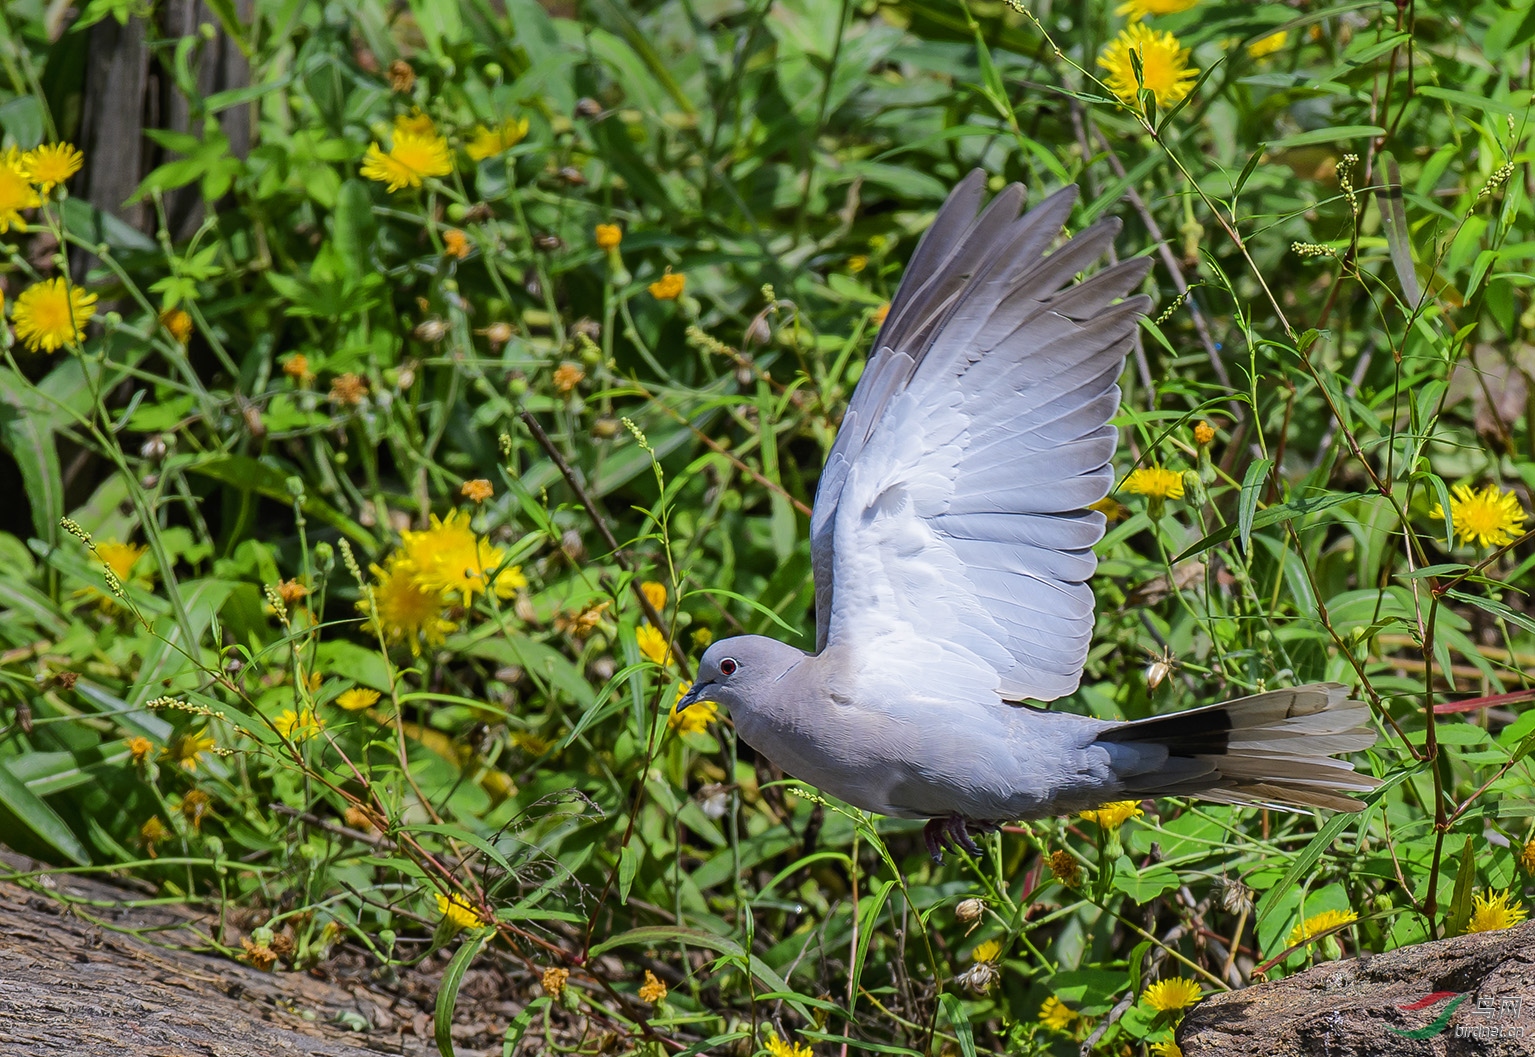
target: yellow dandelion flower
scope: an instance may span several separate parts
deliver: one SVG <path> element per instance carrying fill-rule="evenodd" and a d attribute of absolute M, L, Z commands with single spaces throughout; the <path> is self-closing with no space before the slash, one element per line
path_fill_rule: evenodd
<path fill-rule="evenodd" d="M 1526 872 L 1535 875 L 1535 838 L 1524 844 L 1518 860 L 1520 864 Z"/>
<path fill-rule="evenodd" d="M 541 756 L 547 753 L 553 745 L 548 739 L 530 731 L 514 731 L 508 736 L 514 746 L 531 756 Z"/>
<path fill-rule="evenodd" d="M 641 653 L 647 659 L 658 665 L 667 665 L 671 655 L 666 637 L 660 630 L 647 624 L 636 629 L 636 640 Z"/>
<path fill-rule="evenodd" d="M 692 686 L 691 682 L 685 681 L 679 685 L 668 720 L 668 728 L 679 733 L 696 733 L 705 731 L 709 723 L 716 719 L 718 714 L 718 705 L 711 701 L 701 701 L 689 706 L 685 711 L 678 712 L 675 706 Z"/>
<path fill-rule="evenodd" d="M 440 892 L 435 894 L 439 914 L 458 929 L 480 927 L 483 921 L 479 912 L 472 908 L 464 897 L 456 893 L 450 896 Z"/>
<path fill-rule="evenodd" d="M 641 1000 L 653 1005 L 659 1004 L 666 999 L 668 992 L 666 984 L 658 979 L 652 971 L 647 969 L 644 974 L 644 980 L 639 989 L 638 995 Z"/>
<path fill-rule="evenodd" d="M 334 702 L 337 706 L 347 711 L 358 711 L 372 707 L 380 700 L 381 695 L 379 691 L 369 688 L 354 686 L 344 691 L 337 696 Z"/>
<path fill-rule="evenodd" d="M 465 148 L 470 157 L 476 161 L 483 161 L 493 156 L 500 154 L 514 146 L 525 138 L 530 126 L 529 120 L 525 117 L 520 119 L 506 119 L 494 127 L 482 125 L 477 126 L 472 139 Z"/>
<path fill-rule="evenodd" d="M 1357 914 L 1351 910 L 1328 910 L 1306 918 L 1295 926 L 1289 935 L 1287 945 L 1293 947 L 1321 933 L 1357 920 Z"/>
<path fill-rule="evenodd" d="M 658 300 L 675 300 L 680 297 L 686 286 L 686 276 L 668 270 L 661 278 L 649 284 L 648 289 L 651 295 Z"/>
<path fill-rule="evenodd" d="M 1466 928 L 1466 932 L 1485 932 L 1506 929 L 1519 924 L 1527 917 L 1528 911 L 1518 899 L 1511 897 L 1510 891 L 1494 892 L 1490 891 L 1473 895 L 1473 912 Z"/>
<path fill-rule="evenodd" d="M 598 248 L 605 251 L 615 250 L 620 246 L 623 235 L 621 227 L 616 224 L 604 224 L 596 224 L 595 231 L 595 241 Z"/>
<path fill-rule="evenodd" d="M 150 857 L 154 858 L 156 854 L 154 846 L 157 842 L 167 839 L 170 835 L 167 828 L 158 816 L 152 816 L 140 827 L 139 834 L 140 840 L 147 850 Z"/>
<path fill-rule="evenodd" d="M 1088 505 L 1087 509 L 1102 512 L 1109 523 L 1123 520 L 1128 517 L 1130 513 L 1129 509 L 1115 499 L 1109 496 Z"/>
<path fill-rule="evenodd" d="M 492 591 L 500 598 L 509 598 L 528 583 L 519 566 L 501 568 L 505 551 L 472 531 L 470 514 L 464 510 L 453 510 L 443 519 L 432 516 L 430 529 L 403 532 L 401 551 L 404 560 L 413 568 L 416 581 L 425 589 L 457 594 L 469 606 L 478 592 Z"/>
<path fill-rule="evenodd" d="M 776 1033 L 770 1031 L 764 1040 L 763 1045 L 771 1057 L 813 1057 L 813 1050 L 808 1045 L 797 1043 L 791 1043 L 778 1037 Z"/>
<path fill-rule="evenodd" d="M 444 616 L 447 601 L 442 590 L 423 586 L 417 579 L 414 568 L 396 552 L 382 568 L 375 564 L 370 567 L 375 580 L 372 590 L 372 604 L 365 598 L 357 603 L 358 609 L 370 618 L 366 627 L 376 633 L 381 632 L 386 642 L 408 644 L 414 656 L 420 656 L 422 643 L 432 647 L 441 646 L 447 634 L 455 630 L 456 624 Z"/>
<path fill-rule="evenodd" d="M 1479 493 L 1469 486 L 1462 484 L 1452 488 L 1450 516 L 1455 535 L 1462 540 L 1483 546 L 1499 547 L 1511 542 L 1524 531 L 1524 523 L 1527 517 L 1514 492 L 1504 492 L 1495 484 L 1490 484 Z M 1444 517 L 1442 504 L 1436 504 L 1429 515 L 1441 521 Z"/>
<path fill-rule="evenodd" d="M 1140 801 L 1123 801 L 1106 804 L 1097 809 L 1080 812 L 1079 817 L 1087 821 L 1095 822 L 1106 831 L 1116 829 L 1131 818 L 1142 817 L 1144 813 Z"/>
<path fill-rule="evenodd" d="M 13 147 L 0 156 L 0 234 L 14 228 L 20 231 L 26 231 L 26 224 L 21 215 L 21 210 L 36 208 L 42 204 L 42 199 L 30 180 L 24 156 L 17 148 Z"/>
<path fill-rule="evenodd" d="M 494 494 L 493 487 L 488 479 L 473 479 L 464 482 L 461 488 L 461 495 L 478 504 L 491 498 Z"/>
<path fill-rule="evenodd" d="M 988 940 L 976 946 L 971 955 L 973 961 L 993 963 L 997 961 L 1002 949 L 1002 943 L 997 940 Z"/>
<path fill-rule="evenodd" d="M 1116 8 L 1115 15 L 1125 16 L 1134 21 L 1158 15 L 1180 13 L 1190 9 L 1197 4 L 1199 0 L 1127 0 Z"/>
<path fill-rule="evenodd" d="M 318 735 L 325 724 L 307 707 L 297 712 L 291 709 L 283 710 L 273 721 L 274 728 L 285 738 L 297 742 L 303 741 Z"/>
<path fill-rule="evenodd" d="M 1133 494 L 1139 494 L 1158 499 L 1182 499 L 1184 494 L 1183 478 L 1181 473 L 1163 468 L 1154 466 L 1134 469 L 1126 478 L 1121 487 L 1123 491 Z"/>
<path fill-rule="evenodd" d="M 95 313 L 96 295 L 68 283 L 62 278 L 55 278 L 31 285 L 17 297 L 12 316 L 16 334 L 31 351 L 51 353 L 68 344 L 77 343 L 83 336 L 83 328 Z"/>
<path fill-rule="evenodd" d="M 431 117 L 425 114 L 418 108 L 414 108 L 410 113 L 397 115 L 394 121 L 395 132 L 419 136 L 432 136 L 436 134 L 436 127 Z"/>
<path fill-rule="evenodd" d="M 568 969 L 561 967 L 549 967 L 544 970 L 541 981 L 543 990 L 550 998 L 558 999 L 566 987 L 570 973 Z"/>
<path fill-rule="evenodd" d="M 128 581 L 131 577 L 134 569 L 138 562 L 147 552 L 147 546 L 112 541 L 96 542 L 95 555 L 110 568 L 120 581 Z"/>
<path fill-rule="evenodd" d="M 1058 1032 L 1068 1032 L 1078 1015 L 1055 996 L 1051 995 L 1043 1002 L 1038 1015 L 1038 1019 L 1045 1027 Z"/>
<path fill-rule="evenodd" d="M 1180 977 L 1156 982 L 1146 989 L 1141 997 L 1152 1008 L 1160 1012 L 1167 1012 L 1185 1008 L 1200 1000 L 1202 991 L 1198 983 L 1191 979 Z"/>
<path fill-rule="evenodd" d="M 396 130 L 391 149 L 386 153 L 376 141 L 368 148 L 360 171 L 362 176 L 385 184 L 388 191 L 394 192 L 404 187 L 419 188 L 425 178 L 446 176 L 454 170 L 446 138 L 436 134 L 420 135 Z"/>
<path fill-rule="evenodd" d="M 1283 49 L 1288 42 L 1288 33 L 1283 29 L 1258 39 L 1247 46 L 1246 51 L 1249 57 L 1253 59 L 1260 59 L 1275 53 Z"/>
<path fill-rule="evenodd" d="M 641 583 L 640 588 L 641 593 L 654 609 L 658 611 L 664 610 L 667 602 L 668 595 L 666 585 L 656 581 L 646 581 Z"/>
<path fill-rule="evenodd" d="M 1131 107 L 1139 107 L 1139 89 L 1144 88 L 1152 92 L 1159 107 L 1170 107 L 1184 98 L 1197 78 L 1198 70 L 1188 65 L 1189 53 L 1170 32 L 1149 30 L 1142 22 L 1133 22 L 1098 56 L 1097 65 L 1107 71 L 1105 86 Z M 1142 76 L 1138 85 L 1131 55 L 1132 51 L 1139 56 Z"/>
<path fill-rule="evenodd" d="M 1174 1039 L 1165 1039 L 1150 1043 L 1149 1049 L 1153 1057 L 1183 1057 L 1181 1049 Z"/>
<path fill-rule="evenodd" d="M 184 733 L 171 740 L 161 752 L 162 757 L 177 763 L 188 771 L 195 771 L 199 760 L 202 754 L 214 748 L 214 739 L 199 731 Z"/>
<path fill-rule="evenodd" d="M 63 184 L 83 167 L 83 154 L 70 143 L 42 145 L 25 153 L 22 158 L 22 165 L 27 176 L 42 194 L 48 194 L 55 186 Z"/>

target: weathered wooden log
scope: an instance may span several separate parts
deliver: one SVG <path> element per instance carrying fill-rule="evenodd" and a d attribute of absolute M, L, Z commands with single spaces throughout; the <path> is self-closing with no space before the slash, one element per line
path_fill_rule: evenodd
<path fill-rule="evenodd" d="M 1406 1054 L 1535 1055 L 1535 925 L 1534 921 L 1509 929 L 1465 935 L 1318 966 L 1284 979 L 1208 998 L 1192 1009 L 1178 1030 L 1177 1040 L 1185 1057 L 1382 1057 Z"/>

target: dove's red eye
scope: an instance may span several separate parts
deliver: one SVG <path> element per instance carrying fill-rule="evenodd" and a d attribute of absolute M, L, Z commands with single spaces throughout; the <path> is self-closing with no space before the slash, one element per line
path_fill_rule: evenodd
<path fill-rule="evenodd" d="M 733 658 L 725 658 L 720 662 L 719 667 L 721 674 L 728 677 L 734 674 L 739 666 Z"/>

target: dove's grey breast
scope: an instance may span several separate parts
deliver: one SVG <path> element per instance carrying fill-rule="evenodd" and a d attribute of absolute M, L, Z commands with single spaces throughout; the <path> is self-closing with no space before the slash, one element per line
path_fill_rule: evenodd
<path fill-rule="evenodd" d="M 855 675 L 859 668 L 845 648 L 834 645 L 819 655 L 806 658 L 774 686 L 771 706 L 734 708 L 733 717 L 739 736 L 789 774 L 862 809 L 904 818 L 927 818 L 943 814 L 998 820 L 1042 817 L 1096 805 L 1120 788 L 1107 750 L 1093 740 L 1111 724 L 1080 716 L 977 701 L 929 700 L 918 689 L 868 683 Z"/>

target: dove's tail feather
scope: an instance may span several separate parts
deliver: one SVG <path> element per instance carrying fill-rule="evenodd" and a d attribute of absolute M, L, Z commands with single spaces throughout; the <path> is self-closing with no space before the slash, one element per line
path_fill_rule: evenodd
<path fill-rule="evenodd" d="M 1118 725 L 1099 735 L 1098 742 L 1134 747 L 1159 746 L 1167 750 L 1159 765 L 1121 775 L 1128 794 L 1146 796 L 1192 796 L 1216 802 L 1357 811 L 1364 805 L 1348 793 L 1368 792 L 1380 784 L 1374 777 L 1356 772 L 1348 761 L 1334 758 L 1335 754 L 1363 751 L 1377 740 L 1368 705 L 1348 698 L 1346 687 L 1335 683 L 1321 683 L 1263 693 L 1219 704 Z"/>

